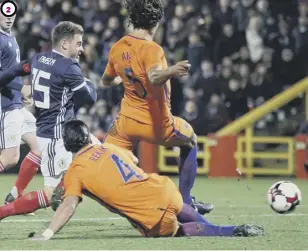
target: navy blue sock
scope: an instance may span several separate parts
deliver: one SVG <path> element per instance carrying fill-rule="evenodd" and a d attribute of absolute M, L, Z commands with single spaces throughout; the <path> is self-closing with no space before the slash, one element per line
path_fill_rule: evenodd
<path fill-rule="evenodd" d="M 207 220 L 197 212 L 190 206 L 184 203 L 183 207 L 181 211 L 177 216 L 179 222 L 182 223 L 181 229 L 184 235 L 197 236 L 232 236 L 233 232 L 233 231 L 236 226 L 218 226 L 213 224 Z"/>
<path fill-rule="evenodd" d="M 183 198 L 184 203 L 189 204 L 193 203 L 192 202 L 191 193 L 192 186 L 193 187 L 196 176 L 197 166 L 197 147 L 192 148 L 188 148 L 188 152 L 186 145 L 185 147 L 181 147 L 181 151 L 179 165 L 179 190 Z"/>
<path fill-rule="evenodd" d="M 206 236 L 210 237 L 217 236 L 231 237 L 233 235 L 233 231 L 235 227 L 236 226 L 222 226 L 208 225 L 204 223 L 198 222 L 189 222 L 191 223 L 186 223 L 181 226 L 182 235 L 187 236 Z"/>

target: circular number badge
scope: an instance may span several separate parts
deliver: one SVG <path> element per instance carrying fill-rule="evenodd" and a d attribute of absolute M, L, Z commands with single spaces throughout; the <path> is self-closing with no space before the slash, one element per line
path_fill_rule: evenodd
<path fill-rule="evenodd" d="M 11 17 L 15 15 L 17 11 L 17 6 L 15 2 L 8 0 L 9 1 L 4 1 L 1 5 L 1 13 L 6 17 Z"/>

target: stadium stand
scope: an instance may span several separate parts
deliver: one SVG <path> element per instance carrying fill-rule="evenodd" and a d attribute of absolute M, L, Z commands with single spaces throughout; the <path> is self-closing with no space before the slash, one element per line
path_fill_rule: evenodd
<path fill-rule="evenodd" d="M 288 87 L 305 76 L 307 72 L 307 59 L 306 55 L 308 43 L 308 1 L 228 0 L 166 0 L 165 17 L 155 40 L 164 46 L 169 63 L 188 58 L 192 65 L 191 75 L 185 79 L 172 79 L 172 109 L 174 114 L 182 116 L 192 124 L 199 135 L 206 135 L 219 129 Z M 23 59 L 27 58 L 35 52 L 50 48 L 49 40 L 50 32 L 55 23 L 62 20 L 70 20 L 83 25 L 86 31 L 84 48 L 85 53 L 81 61 L 82 69 L 86 75 L 97 83 L 104 70 L 111 45 L 129 29 L 119 0 L 21 0 L 15 33 L 20 44 Z M 103 137 L 116 115 L 123 90 L 118 89 L 99 89 L 100 101 L 88 111 L 86 108 L 80 110 L 80 118 L 87 122 L 98 137 Z M 261 129 L 272 123 L 284 121 L 287 116 L 301 113 L 301 101 L 293 101 L 287 108 L 278 110 L 257 124 L 257 128 Z"/>

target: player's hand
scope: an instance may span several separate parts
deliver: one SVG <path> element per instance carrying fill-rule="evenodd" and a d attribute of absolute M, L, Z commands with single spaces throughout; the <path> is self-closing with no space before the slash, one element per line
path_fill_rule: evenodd
<path fill-rule="evenodd" d="M 25 107 L 26 106 L 32 106 L 34 102 L 32 98 L 30 97 L 31 98 L 27 97 L 22 97 L 22 101 Z"/>
<path fill-rule="evenodd" d="M 139 164 L 139 160 L 134 154 L 132 157 L 133 159 L 132 160 L 135 165 L 138 165 Z"/>
<path fill-rule="evenodd" d="M 31 72 L 31 67 L 30 62 L 29 60 L 25 60 L 19 63 L 19 68 L 17 72 L 17 75 L 20 76 L 26 76 L 30 74 Z"/>
<path fill-rule="evenodd" d="M 114 84 L 117 85 L 121 84 L 122 82 L 122 80 L 120 76 L 117 76 L 114 80 Z"/>
<path fill-rule="evenodd" d="M 49 240 L 49 239 L 42 235 L 36 235 L 33 237 L 29 239 L 32 241 L 45 241 Z"/>
<path fill-rule="evenodd" d="M 191 67 L 191 65 L 188 60 L 178 62 L 176 65 L 170 67 L 171 73 L 173 76 L 174 77 L 182 77 L 188 75 L 188 73 Z"/>
<path fill-rule="evenodd" d="M 35 232 L 31 232 L 28 236 L 31 241 L 46 241 L 50 239 L 50 238 L 47 237 L 42 234 L 35 234 Z"/>

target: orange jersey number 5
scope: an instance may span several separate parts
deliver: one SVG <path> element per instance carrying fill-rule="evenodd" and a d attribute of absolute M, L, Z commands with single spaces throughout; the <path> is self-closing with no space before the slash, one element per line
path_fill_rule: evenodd
<path fill-rule="evenodd" d="M 134 85 L 136 90 L 133 91 L 134 94 L 143 99 L 145 99 L 147 95 L 147 92 L 141 81 L 136 78 L 131 68 L 129 67 L 128 67 L 123 70 L 125 70 L 125 74 L 128 79 L 130 83 Z"/>

